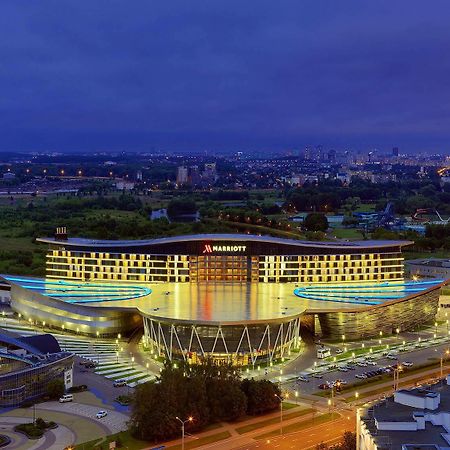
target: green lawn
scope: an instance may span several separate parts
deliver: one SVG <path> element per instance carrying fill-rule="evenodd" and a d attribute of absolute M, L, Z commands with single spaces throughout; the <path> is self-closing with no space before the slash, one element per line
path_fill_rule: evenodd
<path fill-rule="evenodd" d="M 363 239 L 363 234 L 358 230 L 354 228 L 334 228 L 329 234 L 332 236 L 334 236 L 339 239 Z"/>
<path fill-rule="evenodd" d="M 227 431 L 222 432 L 203 437 L 195 440 L 191 440 L 187 439 L 185 441 L 185 449 L 190 449 L 195 448 L 220 441 L 231 437 L 231 433 Z M 167 447 L 167 449 L 171 449 L 176 450 L 181 449 L 181 444 L 173 446 Z"/>
<path fill-rule="evenodd" d="M 248 433 L 255 430 L 261 428 L 278 423 L 280 421 L 280 417 L 273 417 L 273 418 L 260 421 L 256 422 L 236 428 L 236 431 L 240 434 Z M 306 415 L 314 411 L 312 408 L 306 408 L 301 410 L 297 411 L 291 413 L 283 414 L 283 420 L 287 420 Z"/>

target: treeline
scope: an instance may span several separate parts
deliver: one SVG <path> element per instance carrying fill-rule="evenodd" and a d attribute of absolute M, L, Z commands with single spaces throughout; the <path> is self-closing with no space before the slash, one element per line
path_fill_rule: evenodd
<path fill-rule="evenodd" d="M 358 198 L 361 202 L 374 204 L 376 210 L 382 210 L 389 201 L 393 202 L 397 214 L 412 214 L 418 208 L 437 208 L 442 214 L 450 214 L 450 186 L 446 183 L 442 188 L 438 181 L 427 180 L 427 182 L 412 180 L 375 184 L 369 181 L 356 178 L 347 186 L 336 180 L 322 182 L 317 185 L 305 185 L 300 188 L 286 190 L 286 198 L 285 209 L 289 211 L 305 211 L 336 212 L 345 208 L 352 198 Z"/>
<path fill-rule="evenodd" d="M 151 382 L 142 384 L 137 387 L 133 395 L 130 428 L 132 435 L 139 439 L 156 442 L 170 439 L 179 435 L 180 425 L 177 416 L 184 421 L 192 416 L 192 421 L 186 422 L 186 432 L 198 431 L 213 423 L 224 421 L 235 421 L 246 415 L 255 415 L 269 412 L 278 408 L 281 393 L 277 385 L 267 380 L 242 380 L 238 369 L 230 365 L 218 366 L 209 361 L 201 365 L 190 366 L 183 364 L 178 368 L 168 365 L 163 369 L 157 382 Z"/>
<path fill-rule="evenodd" d="M 414 231 L 398 232 L 386 230 L 382 228 L 375 230 L 372 234 L 372 239 L 402 239 L 414 241 L 414 245 L 405 247 L 405 251 L 415 251 L 419 252 L 424 251 L 433 251 L 441 249 L 444 250 L 450 250 L 450 224 L 440 225 L 428 224 L 426 227 L 424 236 Z"/>

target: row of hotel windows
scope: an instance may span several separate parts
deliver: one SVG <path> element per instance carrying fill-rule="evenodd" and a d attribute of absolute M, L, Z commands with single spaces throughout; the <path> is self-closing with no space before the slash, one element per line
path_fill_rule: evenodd
<path fill-rule="evenodd" d="M 232 281 L 291 282 L 359 281 L 363 280 L 396 279 L 403 277 L 402 258 L 400 253 L 341 255 L 289 256 L 276 256 L 210 255 L 206 256 L 166 255 L 135 255 L 60 251 L 52 250 L 47 256 L 47 275 L 51 277 L 84 280 L 89 279 L 152 282 L 178 282 L 216 280 Z"/>
<path fill-rule="evenodd" d="M 132 261 L 136 260 L 143 261 L 147 260 L 160 261 L 172 260 L 187 261 L 191 258 L 205 259 L 222 257 L 227 258 L 247 258 L 247 255 L 200 255 L 196 256 L 184 255 L 169 255 L 147 254 L 115 253 L 108 253 L 86 252 L 53 249 L 49 251 L 48 256 L 72 257 L 85 259 L 88 258 L 99 260 L 106 259 L 119 259 L 127 261 Z M 317 255 L 278 255 L 276 256 L 268 255 L 248 256 L 248 258 L 255 258 L 261 261 L 272 262 L 281 259 L 285 261 L 297 261 L 301 262 L 316 261 L 333 261 L 368 260 L 382 258 L 396 258 L 402 256 L 399 251 L 394 253 L 368 253 Z"/>
<path fill-rule="evenodd" d="M 104 274 L 96 273 L 92 274 L 84 273 L 75 273 L 55 271 L 50 270 L 47 275 L 50 278 L 69 278 L 78 280 L 101 281 L 140 282 L 152 283 L 165 282 L 187 282 L 191 281 L 195 282 L 208 281 L 251 281 L 281 283 L 287 282 L 298 283 L 350 282 L 363 281 L 372 281 L 403 280 L 403 271 L 401 270 L 384 273 L 374 274 L 329 275 L 291 276 L 287 275 L 283 276 L 262 276 L 253 278 L 239 274 L 215 274 L 209 273 L 202 276 L 199 274 L 194 278 L 187 276 L 155 275 L 123 274 Z"/>

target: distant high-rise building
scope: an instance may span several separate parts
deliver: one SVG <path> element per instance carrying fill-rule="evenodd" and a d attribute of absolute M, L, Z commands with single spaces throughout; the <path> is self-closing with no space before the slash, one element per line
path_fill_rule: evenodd
<path fill-rule="evenodd" d="M 320 162 L 324 160 L 324 150 L 322 145 L 317 145 L 315 149 L 316 151 L 314 156 L 315 156 L 314 160 L 315 159 Z"/>
<path fill-rule="evenodd" d="M 203 174 L 203 178 L 204 178 L 208 180 L 215 180 L 216 178 L 216 163 L 205 163 L 205 168 Z"/>
<path fill-rule="evenodd" d="M 140 170 L 138 170 L 136 174 L 136 180 L 138 181 L 142 181 L 143 177 L 142 171 Z"/>
<path fill-rule="evenodd" d="M 328 152 L 328 161 L 333 164 L 336 163 L 336 150 L 332 149 L 331 148 Z"/>
<path fill-rule="evenodd" d="M 177 170 L 177 179 L 176 181 L 178 185 L 180 185 L 188 183 L 188 168 L 185 166 L 179 166 Z"/>
<path fill-rule="evenodd" d="M 314 154 L 313 147 L 311 146 L 306 146 L 304 152 L 304 159 L 307 160 L 312 160 L 313 158 L 313 152 Z"/>
<path fill-rule="evenodd" d="M 199 168 L 197 165 L 194 165 L 189 168 L 190 175 L 189 178 L 192 185 L 197 185 L 200 183 L 201 179 Z"/>
<path fill-rule="evenodd" d="M 399 155 L 399 149 L 398 147 L 394 147 L 392 150 L 392 154 L 394 157 L 398 157 Z"/>

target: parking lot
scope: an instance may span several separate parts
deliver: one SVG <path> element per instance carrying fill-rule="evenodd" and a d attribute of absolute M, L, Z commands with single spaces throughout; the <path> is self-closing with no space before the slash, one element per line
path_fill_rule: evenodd
<path fill-rule="evenodd" d="M 375 353 L 342 361 L 321 361 L 311 369 L 305 371 L 298 374 L 298 379 L 284 384 L 288 390 L 295 390 L 301 393 L 311 394 L 321 390 L 319 386 L 324 385 L 332 386 L 338 380 L 350 384 L 377 376 L 386 373 L 391 373 L 394 381 L 394 368 L 398 364 L 402 366 L 402 371 L 406 372 L 410 369 L 428 363 L 440 361 L 441 357 L 446 360 L 450 355 L 445 354 L 450 345 L 446 340 L 440 339 L 420 343 L 418 348 L 411 344 L 388 349 Z"/>

